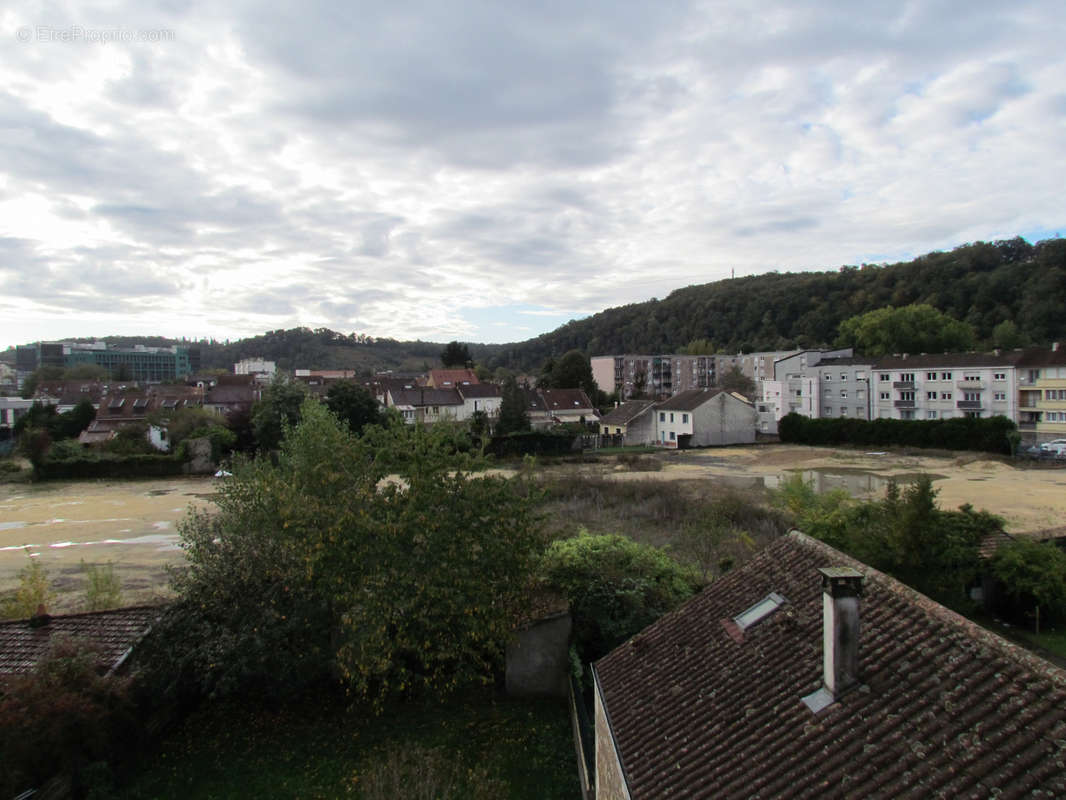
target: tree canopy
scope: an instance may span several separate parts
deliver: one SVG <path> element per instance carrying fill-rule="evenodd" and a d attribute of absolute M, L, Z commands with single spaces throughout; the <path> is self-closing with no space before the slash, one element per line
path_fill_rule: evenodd
<path fill-rule="evenodd" d="M 448 343 L 440 355 L 440 360 L 445 367 L 465 367 L 473 361 L 468 346 L 454 340 Z"/>
<path fill-rule="evenodd" d="M 518 385 L 514 376 L 509 376 L 505 379 L 502 389 L 502 397 L 499 416 L 495 426 L 495 433 L 501 436 L 511 433 L 527 431 L 531 429 L 530 419 L 527 412 L 524 392 Z"/>
<path fill-rule="evenodd" d="M 935 353 L 971 350 L 976 344 L 976 335 L 972 325 L 952 318 L 927 304 L 916 304 L 895 308 L 881 308 L 852 317 L 842 322 L 839 329 L 838 345 L 853 347 L 865 356 L 878 357 L 895 353 Z"/>
<path fill-rule="evenodd" d="M 284 690 L 333 675 L 358 696 L 377 703 L 392 694 L 418 692 L 445 693 L 469 682 L 491 680 L 524 597 L 541 544 L 529 494 L 513 481 L 470 475 L 471 458 L 460 452 L 462 434 L 444 424 L 428 429 L 391 420 L 388 427 L 368 426 L 361 437 L 354 436 L 322 404 L 309 400 L 302 406 L 299 423 L 287 428 L 276 459 L 237 460 L 233 475 L 220 486 L 217 515 L 193 514 L 179 528 L 190 566 L 173 578 L 181 600 L 148 650 L 167 689 L 213 694 L 249 689 Z"/>
<path fill-rule="evenodd" d="M 383 419 L 379 404 L 369 390 L 351 381 L 339 381 L 330 386 L 326 394 L 325 401 L 326 406 L 338 419 L 346 424 L 352 433 L 360 434 L 365 426 L 380 423 Z"/>

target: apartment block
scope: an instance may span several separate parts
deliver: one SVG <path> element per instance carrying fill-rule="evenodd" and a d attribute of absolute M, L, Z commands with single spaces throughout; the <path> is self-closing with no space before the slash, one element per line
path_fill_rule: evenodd
<path fill-rule="evenodd" d="M 873 418 L 932 420 L 967 416 L 988 417 L 1001 415 L 1018 420 L 1018 376 L 1017 363 L 1022 355 L 1019 350 L 1008 354 L 955 353 L 931 355 L 904 355 L 878 359 L 873 368 L 872 392 L 876 395 L 872 400 Z"/>
<path fill-rule="evenodd" d="M 1030 350 L 1023 353 L 1017 364 L 1018 376 L 1018 428 L 1026 438 L 1039 444 L 1053 439 L 1066 438 L 1066 352 L 1056 342 L 1050 350 Z"/>

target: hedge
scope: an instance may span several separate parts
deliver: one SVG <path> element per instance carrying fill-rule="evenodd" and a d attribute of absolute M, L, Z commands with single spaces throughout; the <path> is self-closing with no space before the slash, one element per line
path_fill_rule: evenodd
<path fill-rule="evenodd" d="M 499 458 L 515 457 L 528 454 L 556 456 L 567 455 L 574 450 L 575 435 L 568 433 L 562 434 L 539 431 L 527 431 L 492 437 L 486 449 L 490 453 Z"/>
<path fill-rule="evenodd" d="M 967 417 L 924 421 L 889 419 L 864 420 L 852 418 L 813 419 L 791 412 L 781 420 L 778 427 L 781 442 L 814 445 L 850 444 L 880 446 L 905 446 L 954 450 L 971 450 L 1007 454 L 1012 453 L 1008 435 L 1016 430 L 1015 423 L 1003 416 L 984 418 Z"/>
<path fill-rule="evenodd" d="M 91 457 L 84 457 L 46 461 L 37 468 L 35 476 L 39 479 L 126 478 L 149 477 L 165 477 L 184 474 L 184 461 L 172 455 L 152 454 L 121 455 L 106 453 L 102 453 Z"/>

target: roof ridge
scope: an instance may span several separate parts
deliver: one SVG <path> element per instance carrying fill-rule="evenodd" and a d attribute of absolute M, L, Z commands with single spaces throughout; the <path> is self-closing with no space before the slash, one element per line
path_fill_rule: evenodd
<path fill-rule="evenodd" d="M 86 611 L 63 614 L 46 614 L 53 620 L 65 620 L 77 618 L 100 616 L 125 612 L 155 610 L 162 611 L 169 607 L 172 603 L 160 603 L 158 604 L 144 604 L 92 611 Z M 27 623 L 37 615 L 0 621 L 0 625 Z"/>
<path fill-rule="evenodd" d="M 831 558 L 839 560 L 863 573 L 865 581 L 872 578 L 885 589 L 911 604 L 936 620 L 964 632 L 969 638 L 996 651 L 1002 656 L 1059 685 L 1066 688 L 1066 671 L 1044 658 L 1008 640 L 996 633 L 970 620 L 895 578 L 797 529 L 791 529 L 786 535 L 799 544 Z"/>

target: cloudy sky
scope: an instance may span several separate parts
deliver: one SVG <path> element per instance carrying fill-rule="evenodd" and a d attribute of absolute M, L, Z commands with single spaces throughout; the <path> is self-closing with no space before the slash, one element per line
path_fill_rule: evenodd
<path fill-rule="evenodd" d="M 487 0 L 263 3 L 119 0 L 107 3 L 17 2 L 0 12 L 0 345 L 111 333 L 233 338 L 299 325 L 402 338 L 499 342 L 521 340 L 605 307 L 660 297 L 681 286 L 737 275 L 897 260 L 975 240 L 1023 235 L 1033 241 L 1066 232 L 1066 20 L 1060 0 L 937 2 L 930 0 L 699 2 L 684 0 Z"/>

